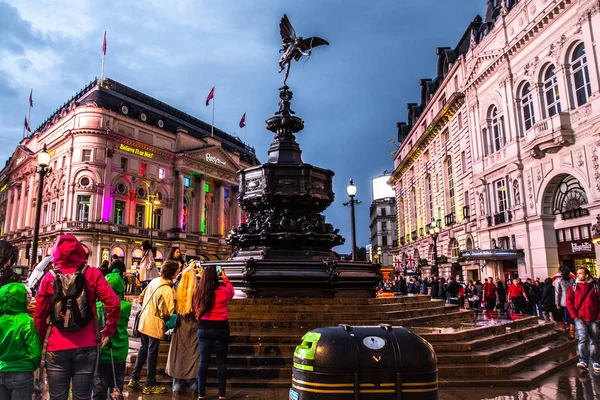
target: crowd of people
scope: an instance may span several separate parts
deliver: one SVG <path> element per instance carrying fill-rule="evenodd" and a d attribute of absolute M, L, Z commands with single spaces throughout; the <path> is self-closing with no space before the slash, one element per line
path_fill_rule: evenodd
<path fill-rule="evenodd" d="M 483 312 L 487 318 L 496 315 L 522 314 L 536 316 L 545 322 L 555 322 L 557 330 L 567 333 L 569 339 L 578 339 L 579 360 L 577 367 L 586 371 L 591 363 L 594 374 L 600 375 L 600 360 L 598 350 L 600 335 L 600 283 L 592 277 L 589 270 L 584 267 L 577 269 L 577 275 L 573 274 L 568 267 L 563 265 L 558 275 L 543 280 L 528 278 L 524 280 L 517 278 L 507 282 L 486 278 L 483 283 L 479 280 L 466 282 L 449 278 L 433 276 L 428 278 L 396 276 L 394 280 L 382 282 L 378 290 L 392 292 L 396 295 L 423 294 L 466 308 L 473 309 L 476 313 Z"/>
<path fill-rule="evenodd" d="M 121 399 L 125 383 L 126 362 L 129 351 L 129 328 L 132 304 L 124 298 L 125 286 L 125 263 L 117 258 L 96 268 L 88 265 L 88 255 L 80 242 L 73 235 L 60 235 L 54 247 L 52 258 L 37 281 L 35 293 L 10 268 L 16 263 L 18 250 L 7 241 L 0 240 L 0 324 L 3 328 L 0 332 L 0 400 L 40 399 L 46 387 L 50 400 L 90 400 Z M 140 311 L 136 316 L 134 329 L 140 339 L 140 348 L 127 386 L 132 390 L 140 390 L 145 394 L 158 394 L 166 392 L 167 388 L 157 385 L 156 370 L 160 342 L 165 336 L 167 321 L 174 321 L 166 372 L 173 378 L 172 389 L 174 398 L 182 397 L 187 390 L 200 400 L 206 398 L 206 381 L 211 355 L 216 354 L 219 399 L 226 399 L 227 352 L 230 337 L 227 305 L 234 295 L 234 288 L 224 272 L 212 266 L 202 267 L 195 260 L 187 264 L 180 249 L 173 248 L 167 261 L 160 268 L 156 265 L 150 243 L 145 241 L 140 273 L 143 290 L 140 296 Z M 145 364 L 147 371 L 144 386 L 140 382 L 140 373 Z"/>

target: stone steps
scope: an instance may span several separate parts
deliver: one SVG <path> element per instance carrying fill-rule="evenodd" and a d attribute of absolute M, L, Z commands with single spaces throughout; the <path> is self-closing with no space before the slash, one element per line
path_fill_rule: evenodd
<path fill-rule="evenodd" d="M 473 313 L 445 304 L 441 301 L 431 301 L 425 296 L 407 296 L 396 298 L 370 299 L 249 299 L 232 301 L 229 306 L 231 334 L 228 365 L 228 386 L 252 388 L 290 388 L 294 350 L 306 332 L 321 326 L 334 326 L 340 323 L 346 323 L 354 326 L 386 324 L 409 327 L 431 343 L 437 352 L 440 386 L 472 386 L 473 377 L 483 384 L 503 379 L 522 385 L 539 378 L 536 371 L 543 376 L 571 361 L 570 355 L 576 343 L 567 341 L 555 332 L 551 324 L 539 324 L 536 317 L 517 317 L 511 321 L 499 321 L 473 322 Z M 170 343 L 161 342 L 157 378 L 162 384 L 170 385 L 171 378 L 163 375 Z M 131 338 L 127 372 L 130 373 L 139 347 L 139 340 Z M 209 386 L 216 386 L 216 363 L 213 355 L 209 372 Z M 552 357 L 558 354 L 560 358 L 553 364 Z"/>

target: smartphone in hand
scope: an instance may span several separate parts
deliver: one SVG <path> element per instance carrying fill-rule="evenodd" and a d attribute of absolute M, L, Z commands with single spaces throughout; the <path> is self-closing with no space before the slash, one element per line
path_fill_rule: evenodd
<path fill-rule="evenodd" d="M 219 278 L 223 277 L 222 276 L 222 266 L 218 265 L 216 267 L 216 271 Z"/>

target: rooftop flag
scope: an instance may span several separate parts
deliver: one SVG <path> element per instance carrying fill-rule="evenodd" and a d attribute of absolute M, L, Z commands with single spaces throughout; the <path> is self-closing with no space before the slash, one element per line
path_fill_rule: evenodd
<path fill-rule="evenodd" d="M 240 123 L 239 121 L 239 126 L 240 128 L 244 128 L 246 125 L 246 111 L 241 118 Z"/>
<path fill-rule="evenodd" d="M 26 116 L 25 115 L 24 121 L 24 125 L 25 129 L 27 132 L 31 132 L 31 129 L 30 129 L 28 121 Z"/>
<path fill-rule="evenodd" d="M 31 89 L 29 99 L 29 106 L 32 107 L 33 107 L 33 103 L 32 94 L 33 89 Z"/>
<path fill-rule="evenodd" d="M 106 55 L 107 45 L 106 36 L 106 32 L 105 30 L 104 36 L 102 48 L 102 51 L 103 55 Z"/>
<path fill-rule="evenodd" d="M 213 86 L 212 90 L 210 92 L 207 97 L 206 102 L 206 106 L 209 106 L 211 100 L 215 99 L 214 98 L 215 87 Z"/>

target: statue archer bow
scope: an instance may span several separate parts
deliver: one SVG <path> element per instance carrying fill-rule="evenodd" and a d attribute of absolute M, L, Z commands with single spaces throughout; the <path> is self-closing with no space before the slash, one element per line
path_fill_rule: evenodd
<path fill-rule="evenodd" d="M 304 40 L 302 37 L 298 37 L 287 16 L 285 13 L 280 24 L 280 32 L 283 42 L 283 49 L 279 50 L 283 53 L 279 61 L 280 73 L 285 69 L 284 85 L 285 87 L 289 73 L 292 60 L 299 61 L 302 56 L 306 56 L 310 58 L 313 48 L 322 45 L 330 45 L 327 41 L 318 37 L 310 37 Z"/>

